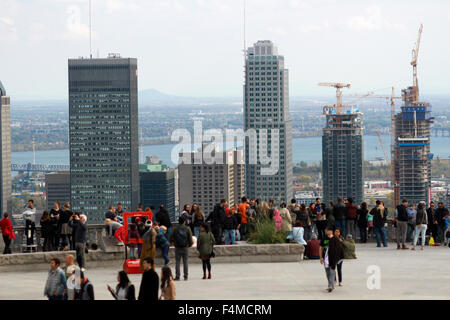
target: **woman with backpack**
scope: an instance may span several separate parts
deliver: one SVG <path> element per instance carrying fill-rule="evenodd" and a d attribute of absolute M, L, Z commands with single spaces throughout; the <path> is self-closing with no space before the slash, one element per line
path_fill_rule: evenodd
<path fill-rule="evenodd" d="M 118 283 L 116 287 L 114 293 L 112 290 L 110 286 L 108 284 L 108 289 L 116 300 L 136 300 L 135 293 L 135 288 L 134 286 L 129 279 L 128 274 L 124 271 L 119 271 L 118 274 L 117 279 Z"/>
<path fill-rule="evenodd" d="M 199 257 L 202 261 L 203 275 L 202 279 L 206 279 L 206 270 L 208 270 L 208 279 L 211 279 L 211 264 L 210 259 L 215 256 L 214 251 L 215 238 L 212 233 L 211 233 L 207 224 L 203 224 L 200 228 L 200 232 L 199 237 L 197 243 L 197 249 L 199 253 Z"/>

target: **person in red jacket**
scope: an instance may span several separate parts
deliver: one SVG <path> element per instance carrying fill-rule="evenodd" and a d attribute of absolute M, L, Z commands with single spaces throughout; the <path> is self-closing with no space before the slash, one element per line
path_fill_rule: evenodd
<path fill-rule="evenodd" d="M 15 236 L 11 221 L 8 217 L 9 216 L 7 212 L 3 213 L 3 218 L 0 222 L 0 226 L 4 242 L 5 242 L 5 247 L 3 253 L 4 254 L 11 254 L 12 252 L 10 248 L 11 240 L 15 239 Z"/>

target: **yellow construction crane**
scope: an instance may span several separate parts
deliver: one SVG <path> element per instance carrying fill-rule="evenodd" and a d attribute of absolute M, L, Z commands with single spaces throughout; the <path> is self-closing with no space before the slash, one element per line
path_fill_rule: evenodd
<path fill-rule="evenodd" d="M 344 88 L 350 88 L 351 86 L 350 84 L 338 83 L 320 83 L 317 85 L 321 86 L 325 86 L 332 87 L 336 88 L 336 95 L 337 101 L 336 108 L 337 114 L 341 114 L 340 113 L 342 106 L 342 93 L 341 89 Z"/>
<path fill-rule="evenodd" d="M 416 45 L 412 52 L 412 59 L 411 64 L 413 67 L 413 86 L 414 90 L 413 101 L 414 104 L 417 104 L 419 100 L 419 90 L 418 83 L 417 68 L 417 64 L 420 46 L 422 32 L 423 28 L 423 24 L 420 24 Z"/>

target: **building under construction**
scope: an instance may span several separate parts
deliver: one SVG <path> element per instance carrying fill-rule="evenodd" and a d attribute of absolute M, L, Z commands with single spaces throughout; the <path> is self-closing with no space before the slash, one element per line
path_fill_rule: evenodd
<path fill-rule="evenodd" d="M 398 205 L 402 199 L 406 199 L 411 203 L 416 204 L 421 201 L 425 201 L 429 204 L 431 193 L 431 160 L 433 156 L 430 152 L 430 125 L 432 122 L 430 103 L 419 102 L 419 93 L 417 75 L 417 60 L 422 30 L 422 25 L 419 31 L 419 37 L 413 55 L 413 60 L 411 64 L 413 67 L 413 85 L 402 91 L 402 97 L 404 104 L 401 108 L 401 112 L 394 115 L 394 142 L 392 160 L 393 158 L 395 204 Z"/>
<path fill-rule="evenodd" d="M 323 130 L 322 145 L 323 192 L 323 197 L 325 202 L 334 201 L 339 197 L 345 198 L 352 197 L 356 203 L 361 203 L 364 197 L 363 178 L 362 170 L 363 162 L 363 114 L 356 109 L 343 107 L 340 89 L 343 87 L 350 87 L 350 85 L 334 84 L 319 84 L 336 87 L 338 100 L 337 105 L 324 107 L 323 112 L 326 117 L 326 124 Z M 344 109 L 343 113 L 340 109 Z"/>

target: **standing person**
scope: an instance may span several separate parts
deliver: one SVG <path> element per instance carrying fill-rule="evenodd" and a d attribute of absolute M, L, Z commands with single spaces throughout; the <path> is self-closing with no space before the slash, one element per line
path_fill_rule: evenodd
<path fill-rule="evenodd" d="M 279 212 L 280 215 L 282 219 L 287 227 L 287 234 L 291 234 L 290 233 L 292 230 L 292 226 L 293 226 L 292 222 L 292 218 L 290 213 L 286 206 L 286 203 L 282 203 L 280 206 L 281 208 Z"/>
<path fill-rule="evenodd" d="M 321 203 L 321 199 L 320 198 L 316 198 L 316 202 L 314 207 L 316 214 L 316 220 L 315 222 L 317 229 L 318 236 L 319 240 L 320 240 L 325 237 L 325 230 L 327 226 L 327 218 L 325 210 L 325 206 Z"/>
<path fill-rule="evenodd" d="M 407 232 L 408 216 L 407 208 L 408 200 L 404 199 L 403 198 L 402 203 L 402 204 L 397 206 L 395 213 L 395 221 L 397 225 L 397 249 L 407 249 L 409 248 L 405 245 Z M 400 247 L 400 242 L 402 243 L 402 247 Z"/>
<path fill-rule="evenodd" d="M 357 208 L 353 203 L 353 197 L 352 199 L 351 197 L 347 199 L 346 212 L 346 231 L 345 236 L 349 235 L 349 234 L 355 237 L 356 239 L 356 228 L 357 212 Z"/>
<path fill-rule="evenodd" d="M 75 262 L 75 257 L 71 254 L 67 254 L 65 257 L 65 262 L 64 273 L 66 278 L 67 290 L 67 300 L 75 300 L 75 296 L 80 296 L 81 284 L 81 271 L 79 266 L 75 265 L 74 260 Z"/>
<path fill-rule="evenodd" d="M 35 221 L 36 209 L 34 206 L 34 202 L 31 198 L 28 202 L 24 212 L 23 213 L 23 217 L 25 225 L 26 243 L 28 245 L 33 245 L 34 243 Z"/>
<path fill-rule="evenodd" d="M 325 209 L 324 209 L 327 221 L 327 227 L 335 227 L 334 207 L 334 205 L 333 201 L 329 201 L 329 206 L 326 206 Z"/>
<path fill-rule="evenodd" d="M 43 245 L 43 251 L 45 252 L 49 251 L 53 251 L 53 237 L 52 232 L 53 234 L 52 222 L 50 218 L 50 215 L 48 211 L 44 211 L 43 214 L 40 219 L 41 232 L 41 236 L 44 240 Z"/>
<path fill-rule="evenodd" d="M 236 234 L 238 226 L 238 222 L 236 216 L 236 210 L 233 206 L 230 210 L 226 210 L 226 217 L 224 223 L 224 227 L 223 227 L 225 235 L 225 245 L 229 245 L 230 244 L 232 245 L 236 243 L 235 238 L 236 240 Z"/>
<path fill-rule="evenodd" d="M 155 260 L 156 252 L 156 231 L 153 229 L 153 225 L 151 220 L 147 220 L 145 224 L 148 228 L 148 229 L 142 237 L 143 242 L 142 243 L 142 247 L 140 257 L 140 266 L 141 270 L 145 270 L 144 264 L 146 258 L 150 258 L 154 261 Z"/>
<path fill-rule="evenodd" d="M 250 234 L 254 232 L 255 230 L 255 224 L 257 213 L 257 205 L 255 199 L 251 198 L 249 202 L 249 208 L 247 216 L 248 223 L 247 226 L 248 227 L 247 234 Z"/>
<path fill-rule="evenodd" d="M 59 215 L 58 226 L 59 233 L 59 237 L 61 242 L 60 246 L 60 250 L 67 251 L 69 247 L 69 243 L 71 242 L 71 233 L 72 233 L 71 229 L 68 224 L 69 220 L 73 213 L 70 209 L 70 203 L 66 202 L 63 207 L 63 209 Z"/>
<path fill-rule="evenodd" d="M 269 209 L 268 207 L 267 215 L 271 221 L 272 220 L 273 220 L 275 208 L 275 203 L 273 199 L 270 199 L 268 203 Z"/>
<path fill-rule="evenodd" d="M 94 292 L 94 288 L 92 283 L 91 282 L 85 275 L 83 271 L 81 271 L 81 293 L 80 300 L 86 300 L 90 301 L 95 300 Z"/>
<path fill-rule="evenodd" d="M 373 217 L 373 222 L 375 235 L 376 237 L 377 247 L 381 247 L 381 246 L 380 237 L 384 247 L 387 247 L 386 235 L 387 223 L 387 215 L 388 213 L 387 208 L 385 208 L 382 204 L 380 200 L 376 200 L 376 206 L 371 210 L 371 214 Z"/>
<path fill-rule="evenodd" d="M 62 211 L 60 207 L 60 201 L 55 201 L 53 207 L 50 211 L 50 218 L 54 236 L 52 245 L 54 249 L 54 250 L 58 250 L 60 246 L 59 244 L 60 238 L 60 232 L 59 228 L 60 226 L 59 222 L 60 214 Z"/>
<path fill-rule="evenodd" d="M 159 209 L 155 216 L 155 219 L 158 225 L 163 226 L 166 228 L 165 237 L 166 235 L 167 240 L 169 239 L 171 231 L 172 231 L 172 224 L 171 222 L 169 213 L 162 203 Z"/>
<path fill-rule="evenodd" d="M 176 275 L 175 279 L 176 281 L 180 280 L 180 265 L 181 259 L 183 259 L 184 279 L 186 282 L 188 279 L 188 265 L 189 247 L 191 247 L 193 243 L 192 234 L 191 229 L 185 225 L 186 222 L 182 215 L 179 219 L 179 225 L 175 227 L 170 237 L 170 241 L 175 247 L 176 271 Z"/>
<path fill-rule="evenodd" d="M 73 231 L 73 236 L 75 245 L 76 255 L 77 262 L 82 271 L 84 271 L 85 265 L 85 260 L 86 240 L 87 228 L 86 223 L 87 217 L 83 214 L 78 215 L 74 213 L 69 221 L 69 225 Z"/>
<path fill-rule="evenodd" d="M 428 220 L 427 212 L 425 210 L 425 203 L 421 201 L 418 205 L 418 209 L 416 214 L 415 223 L 415 231 L 413 245 L 411 249 L 411 250 L 415 250 L 416 245 L 419 237 L 421 234 L 421 250 L 424 250 L 425 241 L 425 237 L 427 228 Z"/>
<path fill-rule="evenodd" d="M 149 220 L 153 222 L 154 215 L 153 214 L 152 208 L 155 209 L 152 207 L 146 207 L 145 210 L 146 215 L 147 213 L 148 219 Z"/>
<path fill-rule="evenodd" d="M 161 293 L 160 300 L 176 300 L 176 287 L 172 272 L 170 267 L 166 265 L 162 268 L 161 273 Z"/>
<path fill-rule="evenodd" d="M 5 244 L 5 248 L 4 249 L 3 254 L 11 254 L 12 252 L 11 247 L 10 249 L 11 240 L 15 239 L 15 234 L 12 225 L 11 221 L 9 218 L 9 214 L 6 212 L 3 213 L 3 218 L 0 222 L 0 227 L 2 234 L 3 239 Z"/>
<path fill-rule="evenodd" d="M 435 219 L 434 223 L 436 224 L 437 228 L 437 241 L 435 238 L 435 242 L 440 244 L 445 245 L 445 241 L 444 236 L 445 238 L 446 224 L 446 219 L 449 215 L 449 211 L 446 207 L 445 209 L 443 202 L 438 202 L 438 207 L 435 212 Z"/>
<path fill-rule="evenodd" d="M 343 246 L 340 240 L 339 240 L 334 236 L 332 228 L 326 228 L 326 238 L 322 240 L 319 252 L 320 256 L 320 263 L 324 265 L 327 279 L 328 281 L 328 287 L 327 291 L 331 293 L 334 289 L 334 284 L 336 272 L 335 271 L 337 265 L 343 258 Z"/>
<path fill-rule="evenodd" d="M 52 258 L 50 264 L 50 271 L 49 269 L 47 280 L 45 285 L 44 294 L 50 301 L 59 300 L 64 300 L 67 288 L 66 282 L 66 278 L 63 272 L 60 267 L 60 260 L 57 258 Z"/>
<path fill-rule="evenodd" d="M 241 235 L 241 240 L 244 241 L 247 239 L 247 235 L 248 229 L 247 225 L 248 223 L 248 215 L 249 205 L 247 202 L 247 198 L 242 196 L 241 201 L 241 202 L 238 207 L 241 217 L 240 222 L 240 226 L 239 230 Z"/>
<path fill-rule="evenodd" d="M 370 210 L 367 216 L 368 234 L 368 236 L 371 240 L 373 238 L 374 234 L 374 228 L 373 219 L 374 217 L 371 211 Z"/>
<path fill-rule="evenodd" d="M 194 232 L 195 237 L 198 238 L 200 232 L 200 228 L 203 223 L 204 223 L 205 219 L 203 212 L 200 207 L 199 205 L 195 204 L 193 205 L 194 212 L 192 218 L 192 224 Z M 195 205 L 197 206 L 194 207 L 194 205 Z"/>
<path fill-rule="evenodd" d="M 158 301 L 159 285 L 159 278 L 157 274 L 154 269 L 154 260 L 150 257 L 146 257 L 143 262 L 143 266 L 144 270 L 141 281 L 139 293 L 138 300 L 145 301 Z"/>
<path fill-rule="evenodd" d="M 368 212 L 367 203 L 363 202 L 360 207 L 357 211 L 357 223 L 360 233 L 361 244 L 362 243 L 367 243 L 367 238 L 368 218 Z"/>
<path fill-rule="evenodd" d="M 407 207 L 408 217 L 407 232 L 407 236 L 406 241 L 409 242 L 413 242 L 415 227 L 415 220 L 417 212 L 417 211 L 415 208 L 414 204 L 410 204 L 408 208 Z"/>
<path fill-rule="evenodd" d="M 156 237 L 156 248 L 160 248 L 161 250 L 162 256 L 164 260 L 164 264 L 167 265 L 171 262 L 168 256 L 170 245 L 169 241 L 167 239 L 165 234 L 167 230 L 165 226 L 157 226 L 155 227 Z"/>
<path fill-rule="evenodd" d="M 427 210 L 427 216 L 428 222 L 427 233 L 432 237 L 435 239 L 437 238 L 437 226 L 438 225 L 434 224 L 435 218 L 435 211 L 436 211 L 435 207 L 435 203 L 432 201 L 431 201 L 428 209 Z"/>
<path fill-rule="evenodd" d="M 192 222 L 191 207 L 189 204 L 185 204 L 183 208 L 182 214 L 179 216 L 182 216 L 184 218 L 186 226 L 190 228 L 190 226 Z"/>
<path fill-rule="evenodd" d="M 213 251 L 214 246 L 215 242 L 214 236 L 212 234 L 209 230 L 209 226 L 207 224 L 203 224 L 200 229 L 200 234 L 197 243 L 197 250 L 199 253 L 199 257 L 202 261 L 203 275 L 202 279 L 206 279 L 206 270 L 208 270 L 208 279 L 211 279 L 211 264 L 210 259 L 214 256 Z"/>
<path fill-rule="evenodd" d="M 194 233 L 194 218 L 196 213 L 200 211 L 201 211 L 200 206 L 197 204 L 199 203 L 193 203 L 191 207 L 191 209 L 187 217 L 186 222 L 186 226 L 190 228 L 192 233 L 193 235 Z"/>
<path fill-rule="evenodd" d="M 112 293 L 113 297 L 117 300 L 125 300 L 132 301 L 136 300 L 135 293 L 135 288 L 134 286 L 129 279 L 128 274 L 124 271 L 119 271 L 117 277 L 118 284 L 117 285 L 114 292 L 113 292 L 111 287 L 109 285 L 107 286 L 108 290 Z"/>
<path fill-rule="evenodd" d="M 343 234 L 344 232 L 345 234 L 345 226 L 346 208 L 341 197 L 338 197 L 337 200 L 338 201 L 333 210 L 333 214 L 335 218 L 335 227 L 341 229 Z"/>
<path fill-rule="evenodd" d="M 312 229 L 310 220 L 308 212 L 306 208 L 305 204 L 302 203 L 300 206 L 300 210 L 298 211 L 298 215 L 297 219 L 301 224 L 303 227 L 305 231 L 305 235 L 304 237 L 306 241 L 310 241 L 312 233 Z"/>
<path fill-rule="evenodd" d="M 225 208 L 227 204 L 227 202 L 225 199 L 221 199 L 220 203 L 215 205 L 213 212 L 208 216 L 205 222 L 211 221 L 211 230 L 214 235 L 216 243 L 217 244 L 222 244 L 222 238 L 223 226 L 225 219 L 226 215 Z"/>

